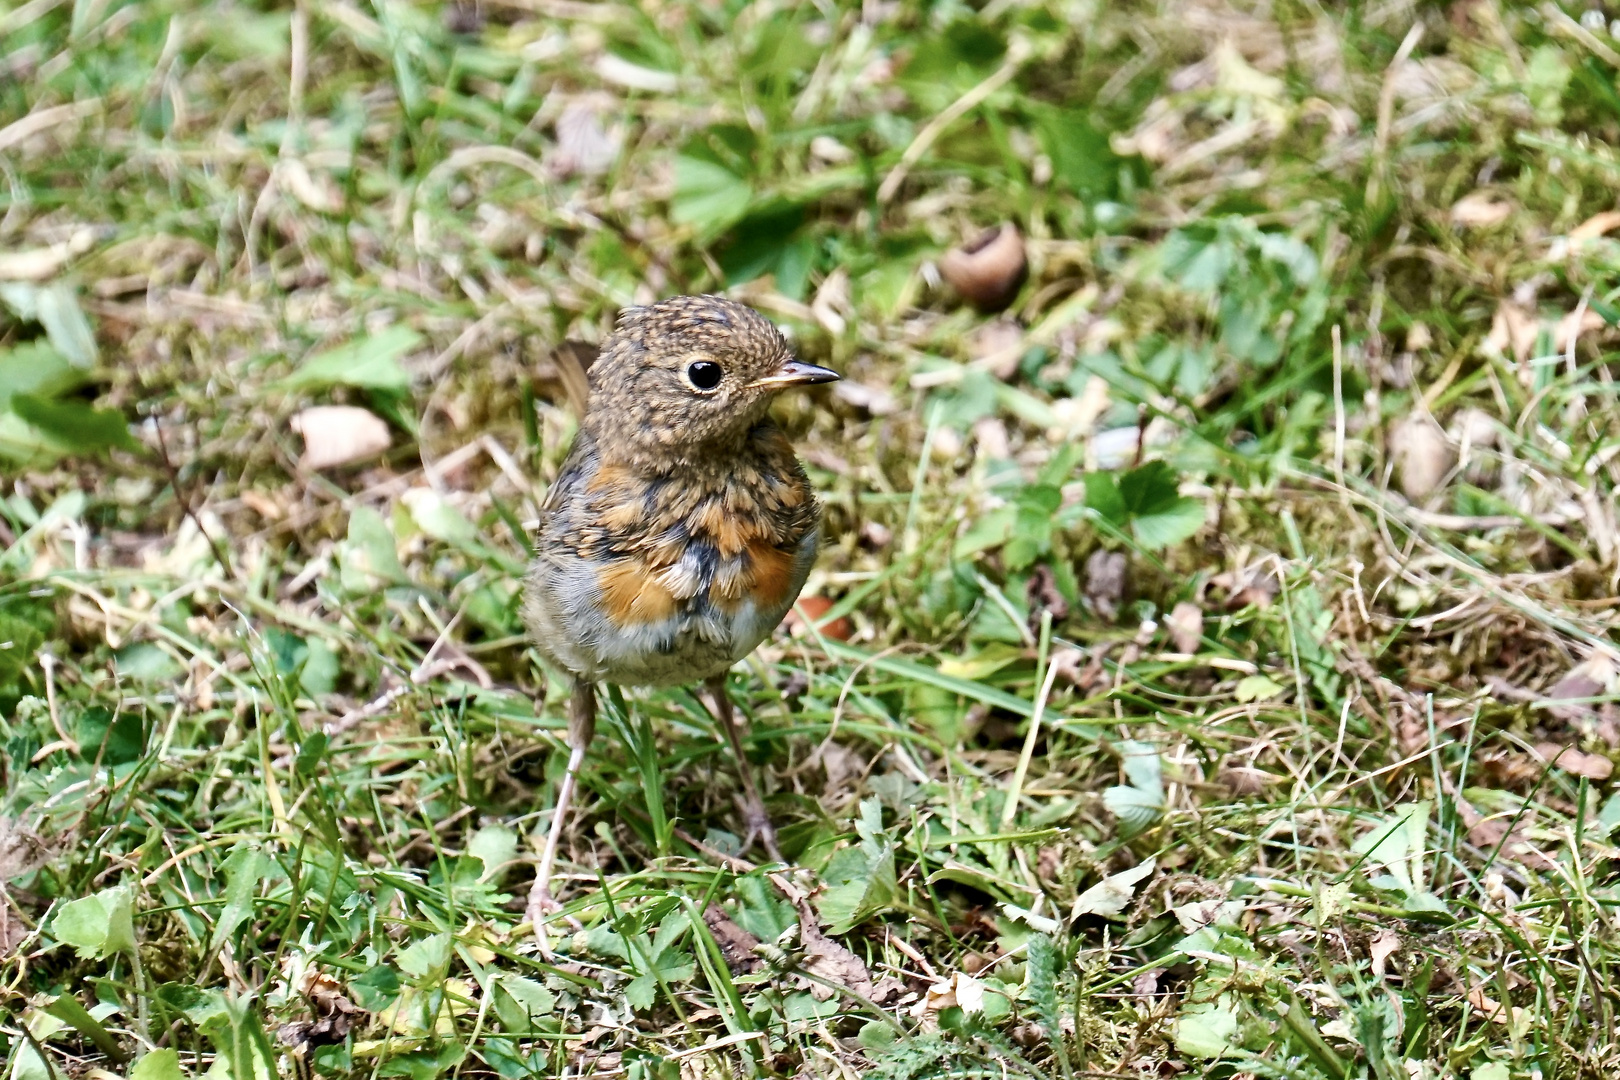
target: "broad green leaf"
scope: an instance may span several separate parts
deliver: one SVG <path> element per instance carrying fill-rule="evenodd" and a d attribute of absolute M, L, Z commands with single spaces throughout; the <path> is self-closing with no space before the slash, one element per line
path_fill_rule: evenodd
<path fill-rule="evenodd" d="M 17 393 L 12 396 L 10 403 L 12 412 L 42 433 L 48 442 L 66 454 L 82 454 L 95 453 L 111 448 L 138 449 L 139 445 L 130 433 L 127 422 L 121 413 L 111 410 L 99 410 L 79 401 L 58 401 L 30 394 Z"/>
<path fill-rule="evenodd" d="M 396 963 L 399 969 L 414 979 L 423 980 L 444 969 L 450 959 L 451 938 L 449 934 L 441 933 L 418 940 L 396 955 Z"/>
<path fill-rule="evenodd" d="M 51 933 L 56 939 L 73 947 L 81 959 L 104 959 L 117 953 L 132 951 L 135 947 L 133 923 L 133 894 L 127 886 L 119 886 L 64 904 L 52 920 Z"/>
<path fill-rule="evenodd" d="M 1284 693 L 1285 687 L 1266 675 L 1257 674 L 1248 676 L 1239 681 L 1234 690 L 1235 700 L 1240 703 L 1247 703 L 1268 700 Z"/>
<path fill-rule="evenodd" d="M 409 580 L 399 559 L 395 537 L 387 521 L 376 510 L 360 505 L 352 511 L 346 539 L 339 549 L 340 582 L 344 590 L 354 596 L 375 590 L 379 585 L 407 584 Z"/>
<path fill-rule="evenodd" d="M 278 384 L 285 389 L 322 389 L 339 385 L 375 390 L 403 392 L 410 388 L 410 377 L 400 364 L 399 360 L 422 343 L 422 336 L 407 326 L 395 324 L 377 333 L 307 358 L 298 369 Z"/>
<path fill-rule="evenodd" d="M 1130 786 L 1119 785 L 1106 789 L 1103 794 L 1104 804 L 1117 819 L 1122 838 L 1128 839 L 1141 833 L 1158 821 L 1164 810 L 1161 797 Z"/>
<path fill-rule="evenodd" d="M 54 398 L 82 386 L 87 380 L 86 374 L 74 366 L 45 340 L 35 340 L 0 350 L 0 409 L 8 408 L 13 396 L 19 394 L 31 395 L 43 398 Z"/>
<path fill-rule="evenodd" d="M 82 371 L 89 371 L 95 367 L 99 355 L 93 331 L 74 290 L 64 282 L 55 282 L 41 288 L 36 299 L 38 318 L 52 346 L 71 364 Z"/>
<path fill-rule="evenodd" d="M 515 974 L 502 972 L 495 981 L 494 1006 L 504 1028 L 510 1033 L 533 1031 L 533 1019 L 550 1015 L 555 1008 L 556 1000 L 554 993 L 538 982 Z"/>
<path fill-rule="evenodd" d="M 1175 1046 L 1187 1056 L 1208 1059 L 1219 1058 L 1235 1048 L 1239 1029 L 1239 1013 L 1236 1001 L 1230 994 L 1222 994 L 1213 1001 L 1191 1003 L 1183 1007 L 1175 1023 Z"/>
<path fill-rule="evenodd" d="M 1125 526 L 1129 512 L 1116 478 L 1108 473 L 1095 471 L 1084 474 L 1084 482 L 1086 491 L 1085 505 L 1114 526 Z"/>
<path fill-rule="evenodd" d="M 817 914 L 828 926 L 828 933 L 836 935 L 846 933 L 856 925 L 886 910 L 893 903 L 898 890 L 893 843 L 881 830 L 881 803 L 875 799 L 862 800 L 856 826 L 861 839 L 859 846 L 843 848 L 834 853 L 821 875 L 826 888 L 816 899 Z"/>
<path fill-rule="evenodd" d="M 695 225 L 701 233 L 712 235 L 722 231 L 745 215 L 753 194 L 751 184 L 716 162 L 686 155 L 677 156 L 675 167 L 676 188 L 671 205 L 671 218 L 675 223 Z"/>
<path fill-rule="evenodd" d="M 453 505 L 437 493 L 427 488 L 412 488 L 404 493 L 402 500 L 418 527 L 431 538 L 465 549 L 478 547 L 478 535 L 475 526 Z"/>
<path fill-rule="evenodd" d="M 468 842 L 467 853 L 481 861 L 483 867 L 480 879 L 498 882 L 504 876 L 517 853 L 518 837 L 512 829 L 503 825 L 488 825 L 479 829 Z"/>
<path fill-rule="evenodd" d="M 129 1080 L 184 1080 L 184 1074 L 181 1069 L 177 1051 L 169 1047 L 149 1052 L 136 1062 L 129 1075 Z"/>
<path fill-rule="evenodd" d="M 1120 755 L 1122 768 L 1130 785 L 1158 798 L 1162 798 L 1162 759 L 1155 745 L 1134 740 L 1126 740 L 1119 743 L 1117 748 Z"/>

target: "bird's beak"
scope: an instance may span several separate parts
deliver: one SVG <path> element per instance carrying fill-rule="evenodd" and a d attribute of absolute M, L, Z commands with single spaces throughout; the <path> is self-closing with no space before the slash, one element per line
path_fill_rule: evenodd
<path fill-rule="evenodd" d="M 794 386 L 820 384 L 839 380 L 841 375 L 830 369 L 791 358 L 783 363 L 774 373 L 748 384 L 748 388 L 781 389 Z"/>

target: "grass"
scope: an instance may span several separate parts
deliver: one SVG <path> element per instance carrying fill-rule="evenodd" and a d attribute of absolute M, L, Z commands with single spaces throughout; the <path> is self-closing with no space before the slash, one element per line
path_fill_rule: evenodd
<path fill-rule="evenodd" d="M 0 454 L 8 495 L 0 504 L 0 935 L 9 1077 L 540 1076 L 1217 1077 L 1606 1077 L 1616 1068 L 1616 605 L 1615 221 L 1620 44 L 1595 13 L 1569 4 L 932 4 L 300 3 L 291 8 L 39 0 L 0 14 Z M 574 429 L 551 354 L 564 338 L 599 340 L 622 305 L 718 289 L 758 305 L 847 382 L 781 406 L 825 502 L 828 543 L 806 593 L 832 604 L 817 629 L 778 633 L 731 680 L 791 869 L 753 866 L 738 849 L 737 766 L 693 692 L 631 693 L 606 701 L 560 883 L 569 912 L 543 956 L 521 911 L 562 764 L 563 688 L 526 647 L 517 610 L 527 532 Z M 963 307 L 938 273 L 946 251 L 1008 220 L 1025 235 L 1029 278 L 1003 316 Z M 291 421 L 310 405 L 355 405 L 387 424 L 390 446 L 358 464 L 312 469 Z"/>

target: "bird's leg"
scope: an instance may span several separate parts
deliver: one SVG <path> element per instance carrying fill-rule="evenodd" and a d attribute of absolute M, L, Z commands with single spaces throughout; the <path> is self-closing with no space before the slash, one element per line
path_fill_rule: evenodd
<path fill-rule="evenodd" d="M 748 829 L 742 845 L 745 851 L 755 836 L 759 837 L 772 860 L 779 862 L 785 862 L 778 847 L 776 835 L 756 786 L 751 765 L 745 756 L 731 701 L 723 674 L 709 679 L 706 684 L 714 703 L 715 711 L 736 759 L 743 786 L 746 804 L 744 808 Z"/>
<path fill-rule="evenodd" d="M 551 896 L 550 883 L 557 851 L 577 784 L 577 776 L 587 749 L 594 736 L 596 708 L 595 688 L 591 683 L 577 679 L 573 685 L 568 712 L 567 742 L 570 752 L 536 877 L 528 899 L 527 914 L 538 936 L 542 935 L 541 926 L 545 917 L 559 910 L 562 906 Z"/>

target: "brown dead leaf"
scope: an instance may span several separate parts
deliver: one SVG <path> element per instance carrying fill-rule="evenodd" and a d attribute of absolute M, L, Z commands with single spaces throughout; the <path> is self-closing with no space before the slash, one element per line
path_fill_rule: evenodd
<path fill-rule="evenodd" d="M 343 1042 L 354 1026 L 366 1017 L 367 1013 L 348 998 L 339 980 L 310 967 L 298 978 L 297 989 L 311 1005 L 312 1018 L 291 1021 L 278 1028 L 278 1039 L 293 1054 L 301 1058 L 314 1048 Z"/>
<path fill-rule="evenodd" d="M 1100 617 L 1111 622 L 1116 618 L 1124 596 L 1126 584 L 1127 560 L 1123 553 L 1099 549 L 1087 558 L 1085 565 L 1085 597 Z"/>
<path fill-rule="evenodd" d="M 1190 601 L 1183 601 L 1175 605 L 1165 621 L 1175 652 L 1186 654 L 1194 654 L 1199 651 L 1202 641 L 1204 618 L 1202 610 L 1197 604 Z"/>
<path fill-rule="evenodd" d="M 830 983 L 845 987 L 870 1000 L 875 1000 L 875 990 L 869 971 L 863 961 L 850 950 L 822 933 L 813 916 L 806 907 L 800 909 L 800 938 L 804 953 L 804 971 Z M 810 982 L 809 988 L 813 997 L 820 1001 L 828 1000 L 836 993 L 833 988 L 818 982 Z"/>
<path fill-rule="evenodd" d="M 1516 1007 L 1505 1008 L 1485 993 L 1484 988 L 1486 984 L 1482 982 L 1467 992 L 1466 999 L 1487 1020 L 1507 1024 L 1515 1030 L 1522 1030 L 1523 1009 Z"/>
<path fill-rule="evenodd" d="M 1445 434 L 1433 418 L 1426 413 L 1414 413 L 1395 423 L 1390 431 L 1389 444 L 1404 495 L 1414 503 L 1422 503 L 1441 486 L 1455 461 L 1454 452 Z"/>
<path fill-rule="evenodd" d="M 1512 201 L 1495 192 L 1480 190 L 1465 195 L 1452 206 L 1449 218 L 1454 225 L 1467 228 L 1491 227 L 1502 223 L 1510 217 L 1514 208 Z"/>
<path fill-rule="evenodd" d="M 1569 312 L 1559 322 L 1553 332 L 1553 349 L 1560 354 L 1570 349 L 1572 342 L 1581 336 L 1604 328 L 1607 324 L 1603 317 L 1595 311 L 1588 308 Z M 1577 314 L 1580 320 L 1577 326 Z"/>
<path fill-rule="evenodd" d="M 313 406 L 294 415 L 289 422 L 292 429 L 304 437 L 305 451 L 299 462 L 301 468 L 312 471 L 335 467 L 368 459 L 386 451 L 392 442 L 387 423 L 367 410 L 356 406 Z"/>
<path fill-rule="evenodd" d="M 1522 366 L 1529 359 L 1539 331 L 1539 324 L 1534 314 L 1526 307 L 1511 300 L 1504 300 L 1499 303 L 1489 332 L 1482 344 L 1485 351 L 1509 355 Z"/>
<path fill-rule="evenodd" d="M 949 979 L 929 986 L 922 997 L 910 1010 L 910 1016 L 921 1019 L 949 1008 L 959 1008 L 966 1014 L 982 1013 L 985 990 L 984 984 L 966 973 L 954 972 Z"/>
<path fill-rule="evenodd" d="M 1535 752 L 1542 760 L 1551 762 L 1557 769 L 1595 781 L 1607 780 L 1613 771 L 1613 762 L 1605 756 L 1580 751 L 1572 747 L 1562 747 L 1552 742 L 1542 742 L 1535 745 Z"/>
<path fill-rule="evenodd" d="M 999 379 L 1005 381 L 1011 379 L 1025 350 L 1023 328 L 1011 319 L 1002 318 L 986 323 L 971 334 L 967 340 L 969 354 L 976 363 L 985 367 Z"/>
<path fill-rule="evenodd" d="M 1374 936 L 1369 946 L 1372 973 L 1376 979 L 1384 979 L 1388 959 L 1400 949 L 1399 937 L 1392 929 L 1383 928 Z"/>
<path fill-rule="evenodd" d="M 624 130 L 619 124 L 605 130 L 601 121 L 605 105 L 613 100 L 605 95 L 589 95 L 572 102 L 565 107 L 555 123 L 557 141 L 554 151 L 546 156 L 546 162 L 561 178 L 573 175 L 597 176 L 606 173 L 617 160 L 623 143 Z"/>
<path fill-rule="evenodd" d="M 760 943 L 760 939 L 740 926 L 717 904 L 710 904 L 704 913 L 704 920 L 720 949 L 728 966 L 733 973 L 749 973 L 755 971 L 763 961 L 753 950 Z"/>
<path fill-rule="evenodd" d="M 1620 211 L 1611 210 L 1597 213 L 1571 230 L 1569 240 L 1579 242 L 1595 239 L 1620 226 Z"/>
<path fill-rule="evenodd" d="M 1215 778 L 1216 782 L 1224 786 L 1235 796 L 1256 796 L 1262 794 L 1268 786 L 1277 783 L 1278 777 L 1251 765 L 1225 765 L 1218 771 Z"/>
<path fill-rule="evenodd" d="M 1054 626 L 1062 623 L 1070 613 L 1069 603 L 1058 587 L 1054 573 L 1049 566 L 1043 563 L 1035 567 L 1026 585 L 1026 598 L 1028 605 L 1028 622 L 1032 632 L 1038 633 L 1041 625 L 1043 612 L 1050 612 Z"/>
<path fill-rule="evenodd" d="M 1264 609 L 1270 606 L 1280 591 L 1280 584 L 1271 561 L 1266 559 L 1235 570 L 1222 572 L 1209 580 L 1209 586 L 1222 590 L 1226 595 L 1223 607 L 1229 611 L 1237 611 L 1252 605 L 1258 609 Z"/>

